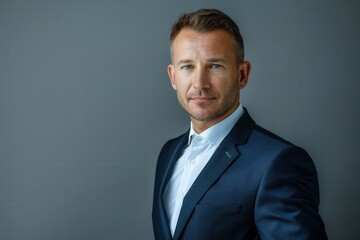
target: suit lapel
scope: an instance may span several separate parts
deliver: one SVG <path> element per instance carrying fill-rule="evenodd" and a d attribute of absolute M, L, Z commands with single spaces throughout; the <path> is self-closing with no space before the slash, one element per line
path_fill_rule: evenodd
<path fill-rule="evenodd" d="M 244 112 L 242 117 L 238 121 L 228 135 L 220 145 L 191 187 L 185 197 L 183 203 L 176 228 L 173 240 L 178 240 L 180 236 L 193 212 L 193 210 L 206 192 L 217 180 L 231 164 L 236 159 L 241 155 L 236 146 L 239 144 L 245 144 L 255 125 L 254 121 L 250 117 L 246 109 L 244 107 Z"/>
<path fill-rule="evenodd" d="M 161 223 L 164 227 L 162 228 L 164 237 L 164 239 L 171 239 L 171 234 L 170 230 L 169 223 L 162 196 L 163 196 L 166 187 L 171 177 L 174 166 L 181 153 L 183 148 L 187 141 L 189 132 L 188 130 L 182 137 L 180 137 L 179 141 L 175 142 L 170 150 L 171 155 L 167 158 L 165 164 L 167 165 L 163 168 L 165 169 L 164 174 L 161 181 L 160 188 L 160 200 L 159 198 L 160 204 L 160 219 Z"/>
<path fill-rule="evenodd" d="M 170 150 L 171 154 L 171 156 L 169 156 L 168 160 L 162 180 L 160 187 L 160 191 L 161 195 L 163 194 L 166 187 L 172 175 L 172 172 L 176 162 L 180 156 L 181 153 L 188 139 L 189 131 L 187 131 L 179 140 L 176 144 L 176 142 L 172 145 L 174 145 L 174 149 Z"/>

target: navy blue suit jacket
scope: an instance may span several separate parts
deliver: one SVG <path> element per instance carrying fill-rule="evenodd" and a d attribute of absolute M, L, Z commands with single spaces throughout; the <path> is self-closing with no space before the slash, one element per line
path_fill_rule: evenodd
<path fill-rule="evenodd" d="M 220 145 L 185 196 L 173 239 L 194 240 L 272 239 L 276 240 L 285 239 L 296 239 L 300 240 L 311 239 L 318 240 L 327 239 L 323 223 L 318 213 L 319 197 L 318 181 L 315 167 L 309 155 L 302 149 L 257 126 L 246 111 Z M 184 147 L 187 142 L 188 132 L 166 143 L 160 153 L 156 170 L 152 216 L 155 240 L 167 240 L 172 239 L 162 197 L 166 186 L 172 174 L 172 170 Z"/>

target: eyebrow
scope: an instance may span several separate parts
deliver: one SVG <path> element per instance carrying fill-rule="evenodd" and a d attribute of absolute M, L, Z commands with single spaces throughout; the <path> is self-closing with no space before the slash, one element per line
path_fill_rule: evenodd
<path fill-rule="evenodd" d="M 211 63 L 220 63 L 227 64 L 227 61 L 225 59 L 221 58 L 211 58 L 207 60 L 206 61 L 206 62 Z M 193 63 L 193 60 L 187 59 L 184 59 L 180 60 L 176 63 L 179 64 L 186 64 Z"/>
<path fill-rule="evenodd" d="M 211 58 L 207 60 L 207 62 L 212 63 L 217 62 L 215 63 L 220 63 L 227 64 L 227 61 L 225 59 L 221 58 Z"/>
<path fill-rule="evenodd" d="M 177 63 L 178 65 L 183 64 L 188 64 L 194 62 L 192 60 L 188 59 L 182 59 L 184 60 L 179 60 Z"/>

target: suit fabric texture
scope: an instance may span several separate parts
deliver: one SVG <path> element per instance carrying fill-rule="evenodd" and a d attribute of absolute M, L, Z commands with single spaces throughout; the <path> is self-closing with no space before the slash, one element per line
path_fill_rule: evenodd
<path fill-rule="evenodd" d="M 184 198 L 183 203 L 173 238 L 170 233 L 169 222 L 164 206 L 163 195 L 166 186 L 171 177 L 173 168 L 187 142 L 189 131 L 178 137 L 167 142 L 160 152 L 156 169 L 152 215 L 154 235 L 156 240 L 168 240 L 172 239 L 180 240 L 233 240 L 272 239 L 276 240 L 287 239 L 314 239 L 318 240 L 327 239 L 323 222 L 318 214 L 319 196 L 319 190 L 316 169 L 309 155 L 302 149 L 284 140 L 255 124 L 245 108 L 244 113 L 222 142 L 189 190 Z"/>

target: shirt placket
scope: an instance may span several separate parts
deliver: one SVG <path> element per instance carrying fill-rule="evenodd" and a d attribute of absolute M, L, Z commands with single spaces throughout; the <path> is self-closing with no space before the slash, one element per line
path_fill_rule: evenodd
<path fill-rule="evenodd" d="M 193 181 L 193 173 L 195 169 L 199 156 L 207 147 L 207 146 L 204 141 L 200 136 L 195 136 L 190 145 L 191 150 L 190 151 L 187 162 L 184 167 L 181 178 L 180 184 L 175 203 L 175 206 L 171 221 L 170 222 L 172 234 L 174 233 L 176 227 L 178 216 L 179 216 L 183 200 L 187 192 L 191 186 Z"/>

